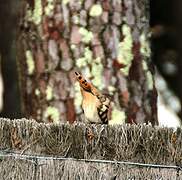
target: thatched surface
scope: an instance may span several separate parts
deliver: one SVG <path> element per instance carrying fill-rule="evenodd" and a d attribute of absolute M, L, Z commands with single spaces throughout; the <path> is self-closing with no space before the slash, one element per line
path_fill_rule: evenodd
<path fill-rule="evenodd" d="M 161 179 L 166 180 L 173 180 L 177 179 L 177 174 L 176 170 L 172 169 L 158 169 L 144 168 L 140 168 L 133 166 L 119 165 L 113 164 L 89 163 L 79 162 L 67 160 L 66 161 L 48 160 L 26 161 L 28 160 L 16 160 L 12 158 L 5 158 L 0 164 L 0 175 L 3 175 L 4 179 L 8 180 L 12 179 L 25 180 L 56 180 L 60 179 L 63 180 L 113 180 L 117 179 L 118 180 L 126 180 L 130 179 L 139 180 L 139 179 L 144 180 L 144 179 L 151 180 Z M 182 176 L 180 171 L 178 177 Z"/>
<path fill-rule="evenodd" d="M 175 132 L 172 129 L 147 126 L 143 125 L 138 126 L 134 125 L 113 126 L 93 125 L 76 124 L 72 125 L 66 124 L 55 125 L 51 124 L 40 124 L 34 121 L 30 121 L 25 119 L 18 120 L 0 119 L 0 150 L 15 151 L 25 154 L 33 154 L 57 156 L 85 159 L 100 159 L 146 163 L 173 165 L 178 165 L 182 164 L 182 130 L 178 128 Z M 0 163 L 0 176 L 8 177 L 4 179 L 11 179 L 10 176 L 16 176 L 20 179 L 33 179 L 33 175 L 37 179 L 50 179 L 72 179 L 71 177 L 75 177 L 74 179 L 91 179 L 92 175 L 94 179 L 108 179 L 117 175 L 118 179 L 126 179 L 133 175 L 135 177 L 140 178 L 150 179 L 161 176 L 164 179 L 170 179 L 170 177 L 176 177 L 176 169 L 165 169 L 143 168 L 135 166 L 131 166 L 100 163 L 87 163 L 68 160 L 64 161 L 58 160 L 44 160 L 38 159 L 36 164 L 31 160 L 25 160 L 13 159 L 13 157 L 4 157 Z"/>
<path fill-rule="evenodd" d="M 25 119 L 17 120 L 0 119 L 0 149 L 6 149 L 17 150 L 27 154 L 43 154 L 77 158 L 96 159 L 100 159 L 117 160 L 138 162 L 147 163 L 169 164 L 170 165 L 182 164 L 182 130 L 178 128 L 175 132 L 171 129 L 165 128 L 154 128 L 150 126 L 143 125 L 139 126 L 133 125 L 114 126 L 94 125 L 77 124 L 73 125 L 65 124 L 56 125 L 50 124 L 40 124 L 34 121 L 30 121 Z M 88 136 L 89 130 L 93 134 L 93 138 Z"/>

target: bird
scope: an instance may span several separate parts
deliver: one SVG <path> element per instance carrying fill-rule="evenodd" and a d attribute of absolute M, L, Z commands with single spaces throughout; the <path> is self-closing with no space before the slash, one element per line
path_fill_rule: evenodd
<path fill-rule="evenodd" d="M 110 105 L 110 99 L 100 92 L 92 83 L 87 81 L 80 73 L 76 72 L 75 71 L 76 78 L 79 83 L 82 96 L 82 107 L 85 117 L 85 122 L 91 124 L 108 124 L 108 113 Z"/>

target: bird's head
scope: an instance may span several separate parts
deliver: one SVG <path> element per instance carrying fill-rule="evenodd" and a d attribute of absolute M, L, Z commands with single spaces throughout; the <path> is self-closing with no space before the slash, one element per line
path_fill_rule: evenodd
<path fill-rule="evenodd" d="M 81 88 L 86 91 L 88 92 L 92 92 L 91 89 L 91 84 L 90 83 L 85 80 L 87 79 L 84 79 L 82 75 L 80 73 L 76 72 L 75 71 L 76 78 L 79 83 Z"/>

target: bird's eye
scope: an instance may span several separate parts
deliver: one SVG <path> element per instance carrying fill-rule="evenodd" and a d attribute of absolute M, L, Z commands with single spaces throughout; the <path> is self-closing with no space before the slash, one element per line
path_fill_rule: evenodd
<path fill-rule="evenodd" d="M 86 85 L 87 87 L 87 81 L 85 80 L 81 82 L 83 83 L 82 84 Z"/>
<path fill-rule="evenodd" d="M 80 81 L 81 77 L 81 76 L 79 76 L 78 78 Z"/>

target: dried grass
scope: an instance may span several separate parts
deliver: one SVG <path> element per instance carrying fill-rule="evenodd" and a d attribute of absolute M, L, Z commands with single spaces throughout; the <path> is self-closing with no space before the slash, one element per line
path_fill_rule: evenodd
<path fill-rule="evenodd" d="M 143 125 L 122 125 L 117 126 L 95 125 L 76 124 L 72 125 L 66 124 L 55 125 L 51 124 L 40 124 L 34 121 L 30 121 L 26 119 L 16 120 L 0 119 L 0 150 L 6 150 L 17 151 L 23 154 L 31 154 L 59 156 L 86 159 L 99 159 L 123 161 L 128 161 L 144 163 L 148 163 L 172 165 L 181 164 L 182 162 L 182 131 L 180 128 L 175 131 L 173 129 L 154 127 Z M 0 177 L 7 179 L 11 179 L 13 176 L 16 179 L 113 179 L 127 179 L 131 178 L 140 179 L 167 179 L 176 179 L 176 169 L 145 168 L 123 165 L 100 163 L 91 163 L 79 162 L 72 160 L 60 161 L 62 160 L 43 160 L 39 159 L 35 162 L 31 160 L 21 160 L 5 157 L 0 162 Z"/>

